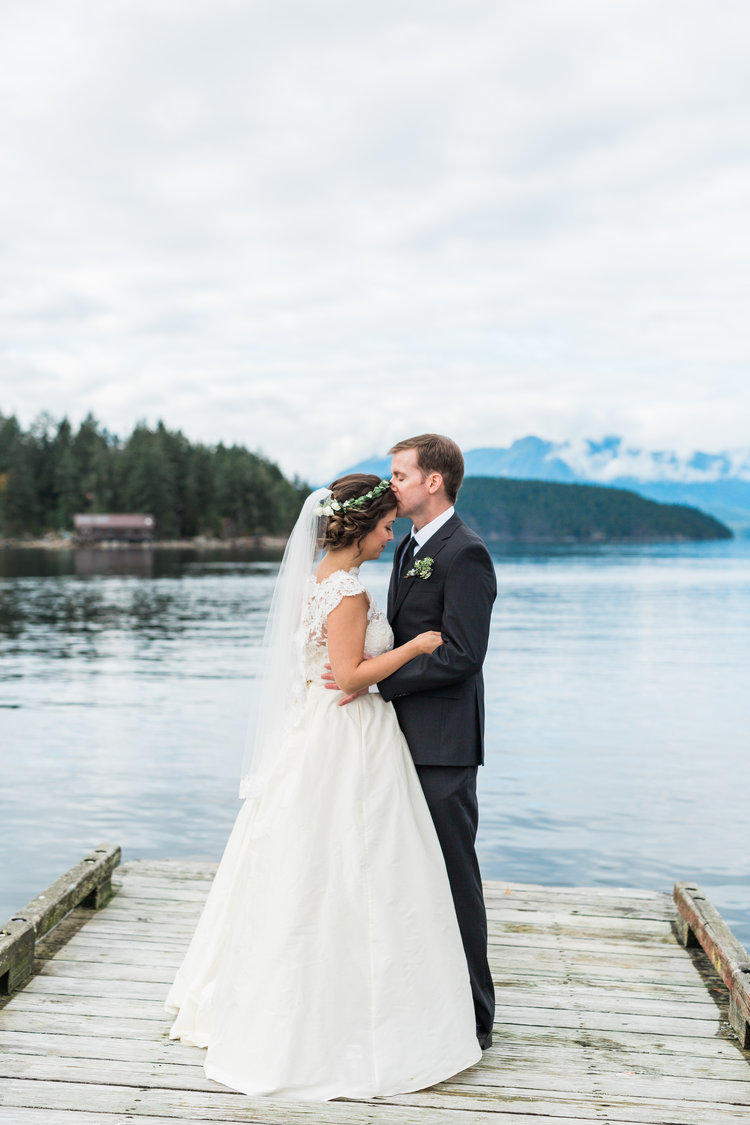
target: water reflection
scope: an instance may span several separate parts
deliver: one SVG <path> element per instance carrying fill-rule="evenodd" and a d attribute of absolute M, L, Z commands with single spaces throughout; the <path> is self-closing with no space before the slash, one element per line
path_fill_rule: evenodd
<path fill-rule="evenodd" d="M 35 578 L 48 578 L 78 575 L 83 577 L 117 575 L 161 577 L 181 574 L 187 570 L 201 571 L 252 573 L 255 566 L 266 567 L 279 561 L 283 552 L 276 548 L 197 548 L 189 547 L 164 548 L 119 546 L 115 548 L 93 547 L 47 549 L 43 548 L 0 548 L 0 579 Z"/>
<path fill-rule="evenodd" d="M 135 575 L 148 578 L 153 574 L 154 560 L 154 550 L 150 548 L 120 548 L 112 550 L 93 548 L 78 548 L 74 553 L 74 573 L 80 576 L 103 575 Z"/>

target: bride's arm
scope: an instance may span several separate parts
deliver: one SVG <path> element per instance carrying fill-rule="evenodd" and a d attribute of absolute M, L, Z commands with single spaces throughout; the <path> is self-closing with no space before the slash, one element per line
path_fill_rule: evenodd
<path fill-rule="evenodd" d="M 366 659 L 364 653 L 368 603 L 367 596 L 363 593 L 353 596 L 345 596 L 328 615 L 327 622 L 328 650 L 334 679 L 340 690 L 349 695 L 365 689 L 390 675 L 416 656 L 434 651 L 443 642 L 440 633 L 432 631 L 423 633 L 402 645 L 378 656 Z"/>

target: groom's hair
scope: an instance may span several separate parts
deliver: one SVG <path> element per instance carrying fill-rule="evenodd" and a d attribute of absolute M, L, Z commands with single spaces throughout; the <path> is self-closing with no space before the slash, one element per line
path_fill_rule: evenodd
<path fill-rule="evenodd" d="M 392 454 L 414 448 L 417 454 L 417 464 L 424 478 L 429 472 L 438 472 L 442 477 L 448 497 L 454 504 L 463 480 L 464 472 L 464 460 L 459 446 L 451 439 L 443 435 L 427 433 L 398 442 L 388 451 Z"/>

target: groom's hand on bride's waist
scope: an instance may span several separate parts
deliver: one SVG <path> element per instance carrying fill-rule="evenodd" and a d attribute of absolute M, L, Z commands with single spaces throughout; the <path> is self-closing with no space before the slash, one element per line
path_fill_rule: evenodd
<path fill-rule="evenodd" d="M 330 690 L 340 691 L 341 690 L 335 680 L 330 664 L 324 664 L 326 670 L 322 675 L 325 687 Z M 368 693 L 370 689 L 364 688 L 356 692 L 346 695 L 338 703 L 339 706 L 346 705 L 360 696 Z M 369 659 L 366 655 L 364 659 Z"/>

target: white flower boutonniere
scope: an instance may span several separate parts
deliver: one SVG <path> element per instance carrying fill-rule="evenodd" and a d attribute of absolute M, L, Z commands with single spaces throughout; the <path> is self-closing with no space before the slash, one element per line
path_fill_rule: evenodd
<path fill-rule="evenodd" d="M 418 577 L 425 580 L 431 576 L 433 564 L 434 560 L 429 556 L 424 558 L 415 560 L 411 569 L 406 572 L 406 577 Z"/>

